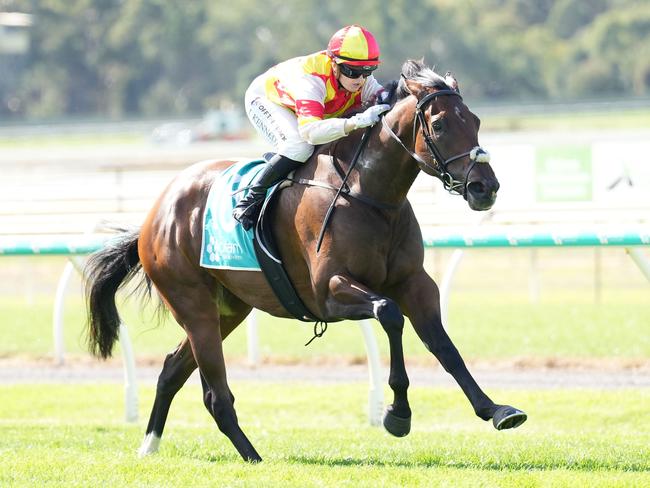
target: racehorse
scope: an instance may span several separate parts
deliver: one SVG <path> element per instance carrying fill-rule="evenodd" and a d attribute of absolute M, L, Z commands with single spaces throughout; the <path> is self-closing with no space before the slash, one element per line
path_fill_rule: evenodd
<path fill-rule="evenodd" d="M 442 77 L 417 60 L 404 63 L 400 80 L 391 89 L 391 107 L 381 122 L 369 129 L 366 137 L 359 130 L 340 140 L 317 147 L 309 161 L 293 176 L 313 183 L 292 185 L 281 191 L 270 219 L 282 260 L 301 300 L 314 315 L 325 322 L 376 318 L 388 336 L 390 353 L 389 384 L 395 397 L 385 412 L 383 425 L 394 436 L 405 436 L 410 430 L 411 411 L 407 396 L 409 381 L 404 364 L 402 334 L 406 314 L 421 340 L 463 390 L 478 417 L 492 421 L 497 430 L 517 427 L 526 420 L 526 413 L 510 406 L 495 404 L 477 385 L 441 323 L 438 287 L 423 269 L 424 252 L 421 231 L 406 195 L 420 171 L 440 179 L 447 190 L 462 196 L 473 210 L 487 210 L 494 204 L 499 186 L 486 152 L 478 145 L 479 120 L 464 104 L 455 79 L 448 73 Z M 172 400 L 198 365 L 205 405 L 221 430 L 247 462 L 262 459 L 239 426 L 233 397 L 227 381 L 222 342 L 245 318 L 254 307 L 277 317 L 290 317 L 261 272 L 199 267 L 203 212 L 211 183 L 234 161 L 207 161 L 190 166 L 179 174 L 162 193 L 138 231 L 124 232 L 121 237 L 90 257 L 86 268 L 89 344 L 96 356 L 108 357 L 117 338 L 120 321 L 115 302 L 116 290 L 143 269 L 142 283 L 151 291 L 152 284 L 187 336 L 166 358 L 157 383 L 156 394 L 140 455 L 156 452 Z M 336 205 L 321 242 L 317 243 L 328 207 L 334 198 Z M 349 192 L 334 192 L 341 184 L 341 172 L 347 172 Z M 367 139 L 364 149 L 358 150 L 363 135 Z"/>

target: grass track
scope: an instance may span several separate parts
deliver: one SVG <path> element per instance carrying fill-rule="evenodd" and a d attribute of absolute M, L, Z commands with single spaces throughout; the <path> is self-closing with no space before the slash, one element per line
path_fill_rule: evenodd
<path fill-rule="evenodd" d="M 141 388 L 141 422 L 137 427 L 121 423 L 122 387 L 115 385 L 34 385 L 1 386 L 0 429 L 0 486 L 12 486 L 428 486 L 648 486 L 650 482 L 650 391 L 633 389 L 613 392 L 586 390 L 490 392 L 495 399 L 517 405 L 528 412 L 531 419 L 518 430 L 501 432 L 474 417 L 466 400 L 457 389 L 412 388 L 413 433 L 400 440 L 365 424 L 365 385 L 322 385 L 239 382 L 232 384 L 241 425 L 265 460 L 261 465 L 246 465 L 218 429 L 201 404 L 199 387 L 191 384 L 180 392 L 174 403 L 159 454 L 139 461 L 134 454 L 141 439 L 154 388 Z"/>

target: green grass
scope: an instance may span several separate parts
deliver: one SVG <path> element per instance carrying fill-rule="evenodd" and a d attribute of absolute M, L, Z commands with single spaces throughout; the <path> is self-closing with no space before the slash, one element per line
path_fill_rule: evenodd
<path fill-rule="evenodd" d="M 352 486 L 648 486 L 650 482 L 650 392 L 644 390 L 598 391 L 594 390 L 532 391 L 492 391 L 494 400 L 512 403 L 527 411 L 530 420 L 517 430 L 498 432 L 474 416 L 466 400 L 457 389 L 435 388 L 411 388 L 410 398 L 414 414 L 412 432 L 407 438 L 395 439 L 383 431 L 366 425 L 364 385 L 267 384 L 243 381 L 232 384 L 241 425 L 265 461 L 258 465 L 245 464 L 202 407 L 200 387 L 190 384 L 180 392 L 173 405 L 159 454 L 140 460 L 134 454 L 141 440 L 154 388 L 140 388 L 141 418 L 138 426 L 121 423 L 122 387 L 117 385 L 38 385 L 0 386 L 0 486 Z"/>
<path fill-rule="evenodd" d="M 558 357 L 573 358 L 609 358 L 650 359 L 650 335 L 638 333 L 647 327 L 647 319 L 650 315 L 650 303 L 606 305 L 547 303 L 537 307 L 521 302 L 506 304 L 494 303 L 490 297 L 467 297 L 453 300 L 453 320 L 449 333 L 465 358 L 502 360 L 524 357 L 538 359 Z M 326 334 L 308 347 L 303 346 L 312 336 L 311 324 L 274 318 L 260 313 L 260 344 L 262 356 L 276 361 L 315 360 L 326 357 L 336 357 L 353 362 L 364 358 L 365 350 L 358 326 L 352 322 L 330 324 Z M 0 356 L 46 356 L 52 352 L 51 316 L 53 303 L 51 298 L 43 297 L 29 303 L 0 299 Z M 122 307 L 124 319 L 128 325 L 135 352 L 141 356 L 160 356 L 171 349 L 183 335 L 182 330 L 169 319 L 158 327 L 150 310 L 143 313 L 132 305 Z M 65 318 L 66 350 L 73 355 L 85 354 L 84 308 L 79 299 L 69 299 Z M 235 331 L 225 342 L 225 353 L 232 358 L 244 357 L 247 350 L 245 325 Z M 408 325 L 403 336 L 407 358 L 422 360 L 431 356 Z M 387 339 L 379 324 L 373 321 L 375 333 L 383 356 L 388 354 Z"/>
<path fill-rule="evenodd" d="M 541 295 L 538 303 L 531 303 L 527 293 L 529 256 L 525 249 L 506 252 L 493 251 L 467 254 L 455 278 L 450 307 L 449 333 L 464 357 L 468 359 L 506 360 L 524 358 L 543 360 L 550 358 L 650 359 L 650 335 L 646 334 L 650 315 L 650 288 L 646 280 L 620 249 L 603 252 L 599 293 L 594 287 L 593 254 L 588 250 L 540 251 L 538 255 Z M 65 262 L 59 258 L 5 258 L 0 259 L 2 281 L 0 285 L 0 358 L 17 356 L 40 357 L 50 355 L 53 349 L 51 324 L 56 282 Z M 357 325 L 349 322 L 331 324 L 326 334 L 308 347 L 303 346 L 312 336 L 311 324 L 279 319 L 260 314 L 260 345 L 263 358 L 278 361 L 319 361 L 325 358 L 338 357 L 349 362 L 364 361 L 364 345 Z M 136 354 L 161 359 L 182 337 L 182 330 L 169 318 L 158 326 L 151 306 L 142 311 L 136 299 L 124 301 L 119 308 L 128 326 Z M 84 322 L 85 314 L 79 281 L 69 287 L 65 310 L 66 350 L 72 355 L 85 354 Z M 411 360 L 426 361 L 430 356 L 408 324 L 404 334 L 406 357 Z M 240 326 L 225 343 L 225 352 L 230 359 L 246 357 L 246 329 Z M 440 279 L 445 259 L 445 254 L 439 259 L 432 257 L 427 264 L 433 276 Z M 388 356 L 387 340 L 379 324 L 373 323 L 383 358 Z"/>

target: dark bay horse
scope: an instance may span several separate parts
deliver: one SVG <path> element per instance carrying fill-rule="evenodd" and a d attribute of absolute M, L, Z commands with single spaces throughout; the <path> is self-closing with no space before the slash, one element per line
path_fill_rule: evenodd
<path fill-rule="evenodd" d="M 499 184 L 489 164 L 489 155 L 478 146 L 479 120 L 463 102 L 452 75 L 440 76 L 419 62 L 406 61 L 399 83 L 393 91 L 392 107 L 383 120 L 368 131 L 367 143 L 350 175 L 347 185 L 362 198 L 340 195 L 319 252 L 315 249 L 325 215 L 336 192 L 321 186 L 295 184 L 281 191 L 271 222 L 286 269 L 302 301 L 313 314 L 325 321 L 376 318 L 387 334 L 390 347 L 389 384 L 395 395 L 384 416 L 384 428 L 397 437 L 409 433 L 411 412 L 407 396 L 409 382 L 404 364 L 402 333 L 406 314 L 421 340 L 459 384 L 479 418 L 492 421 L 497 429 L 515 428 L 526 420 L 526 413 L 507 405 L 496 404 L 479 388 L 441 324 L 438 287 L 423 269 L 424 252 L 421 232 L 406 194 L 420 171 L 441 179 L 448 191 L 462 195 L 472 210 L 487 210 L 494 204 Z M 128 232 L 92 256 L 87 265 L 86 282 L 89 316 L 89 344 L 96 355 L 108 357 L 117 338 L 120 319 L 114 302 L 117 289 L 143 268 L 145 285 L 153 286 L 187 335 L 175 351 L 167 355 L 158 381 L 155 400 L 140 454 L 156 452 L 172 399 L 198 365 L 203 389 L 203 401 L 216 423 L 246 461 L 262 460 L 239 426 L 226 375 L 222 342 L 245 318 L 253 307 L 279 317 L 289 317 L 261 272 L 201 268 L 199 264 L 204 206 L 211 184 L 232 161 L 211 161 L 195 164 L 179 174 L 164 191 L 137 232 Z M 339 187 L 341 178 L 334 165 L 346 172 L 359 145 L 363 131 L 357 131 L 346 138 L 318 147 L 309 161 L 297 171 L 295 176 Z"/>

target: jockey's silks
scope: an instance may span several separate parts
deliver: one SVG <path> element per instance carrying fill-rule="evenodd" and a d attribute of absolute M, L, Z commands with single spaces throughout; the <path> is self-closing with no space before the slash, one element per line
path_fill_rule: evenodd
<path fill-rule="evenodd" d="M 346 112 L 352 109 L 359 109 L 361 104 L 384 89 L 372 75 L 367 78 L 362 90 L 352 93 L 348 92 L 340 86 L 334 74 L 333 67 L 334 62 L 324 50 L 310 55 L 293 58 L 274 66 L 263 75 L 265 79 L 265 90 L 267 98 L 275 103 L 286 107 L 296 113 L 299 125 L 303 125 L 314 121 L 342 116 Z"/>

